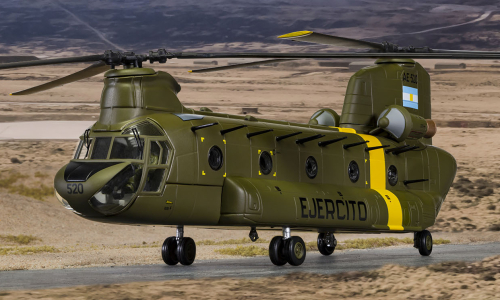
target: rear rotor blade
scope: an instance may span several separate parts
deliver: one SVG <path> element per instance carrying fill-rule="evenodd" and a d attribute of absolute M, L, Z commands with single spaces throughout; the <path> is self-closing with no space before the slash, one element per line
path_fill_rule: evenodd
<path fill-rule="evenodd" d="M 0 69 L 4 69 L 21 68 L 26 67 L 37 66 L 57 64 L 74 63 L 87 62 L 95 62 L 100 61 L 104 59 L 104 55 L 88 55 L 90 56 L 85 56 L 65 58 L 47 59 L 43 60 L 29 61 L 22 62 L 8 63 L 0 64 Z"/>
<path fill-rule="evenodd" d="M 306 42 L 320 44 L 331 45 L 352 48 L 365 49 L 369 49 L 384 50 L 384 44 L 376 43 L 353 39 L 323 34 L 310 31 L 298 31 L 279 36 L 278 38 L 301 42 Z"/>
<path fill-rule="evenodd" d="M 292 59 L 296 59 L 315 58 L 319 59 L 332 58 L 367 58 L 371 59 L 386 58 L 430 59 L 484 59 L 495 60 L 500 59 L 500 52 L 485 52 L 463 51 L 458 50 L 454 51 L 434 52 L 402 52 L 388 53 L 366 52 L 362 53 L 356 52 L 313 53 L 255 53 L 251 52 L 243 53 L 189 53 L 185 52 L 171 53 L 169 58 L 186 59 L 195 59 L 208 58 L 212 59 L 227 58 L 255 58 Z"/>
<path fill-rule="evenodd" d="M 11 95 L 27 95 L 47 90 L 69 83 L 83 79 L 88 78 L 106 71 L 111 67 L 107 65 L 103 62 L 99 62 L 88 67 L 82 70 L 64 77 L 28 89 L 20 91 L 10 94 Z"/>
<path fill-rule="evenodd" d="M 187 72 L 194 73 L 202 73 L 219 71 L 232 69 L 241 68 L 260 65 L 264 65 L 272 63 L 277 63 L 296 60 L 294 59 L 271 59 L 269 60 L 259 61 L 247 63 L 243 63 L 225 66 L 208 68 L 192 70 L 191 70 Z"/>

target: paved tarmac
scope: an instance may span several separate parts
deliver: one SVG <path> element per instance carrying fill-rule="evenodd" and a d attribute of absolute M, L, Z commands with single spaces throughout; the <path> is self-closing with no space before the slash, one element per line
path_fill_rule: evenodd
<path fill-rule="evenodd" d="M 34 121 L 32 122 L 0 122 L 0 140 L 78 140 L 85 130 L 91 126 L 96 121 Z"/>
<path fill-rule="evenodd" d="M 0 271 L 0 290 L 27 289 L 41 289 L 82 285 L 111 284 L 144 281 L 154 281 L 180 279 L 186 279 L 236 277 L 250 278 L 283 275 L 294 272 L 305 272 L 323 274 L 332 274 L 351 271 L 364 271 L 378 268 L 387 264 L 396 264 L 412 266 L 421 266 L 448 261 L 477 261 L 489 256 L 500 255 L 500 243 L 490 243 L 486 244 L 458 245 L 442 245 L 434 247 L 432 255 L 428 257 L 421 257 L 415 248 L 394 248 L 357 250 L 335 253 L 329 257 L 325 257 L 316 252 L 308 253 L 304 264 L 298 267 L 287 265 L 281 267 L 273 266 L 268 257 L 258 257 L 243 259 L 197 261 L 191 266 L 144 265 L 134 266 L 84 268 L 49 270 Z"/>

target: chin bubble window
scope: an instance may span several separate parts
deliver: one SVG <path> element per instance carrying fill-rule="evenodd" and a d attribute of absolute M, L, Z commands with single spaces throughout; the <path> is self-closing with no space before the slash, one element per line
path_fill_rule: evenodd
<path fill-rule="evenodd" d="M 97 211 L 105 215 L 112 215 L 120 212 L 127 207 L 128 204 L 132 201 L 140 183 L 142 172 L 142 168 L 137 164 L 131 164 L 127 166 L 103 186 L 89 201 L 90 206 L 94 208 Z"/>
<path fill-rule="evenodd" d="M 146 192 L 158 192 L 160 187 L 163 180 L 163 176 L 165 171 L 164 169 L 150 169 L 148 172 L 145 185 L 143 191 Z"/>

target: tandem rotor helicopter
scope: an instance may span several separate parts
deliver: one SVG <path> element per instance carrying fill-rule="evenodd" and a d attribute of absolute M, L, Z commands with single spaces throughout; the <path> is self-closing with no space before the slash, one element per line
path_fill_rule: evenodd
<path fill-rule="evenodd" d="M 177 226 L 177 234 L 164 240 L 161 252 L 164 263 L 190 265 L 196 258 L 195 240 L 184 236 L 184 226 L 233 229 L 249 228 L 251 241 L 258 239 L 257 229 L 282 230 L 282 234 L 273 238 L 269 246 L 270 261 L 276 265 L 301 265 L 307 256 L 303 239 L 292 235 L 292 231 L 318 231 L 317 246 L 322 255 L 332 255 L 337 243 L 334 232 L 414 232 L 414 245 L 424 257 L 430 255 L 433 247 L 431 233 L 425 229 L 433 225 L 456 174 L 457 163 L 449 153 L 431 145 L 436 128 L 431 116 L 430 77 L 424 68 L 412 59 L 500 59 L 500 52 L 446 50 L 397 46 L 391 43 L 377 43 L 327 35 L 309 31 L 300 31 L 279 36 L 283 39 L 364 49 L 364 52 L 308 53 L 173 53 L 161 49 L 143 55 L 127 52 L 106 51 L 103 55 L 98 55 L 1 64 L 0 69 L 69 63 L 95 62 L 87 68 L 62 78 L 11 95 L 28 95 L 105 72 L 99 120 L 82 134 L 73 159 L 58 172 L 54 180 L 56 196 L 63 205 L 85 219 L 107 223 Z M 173 59 L 268 58 L 258 62 L 196 70 L 191 72 L 209 72 L 293 59 L 358 58 L 377 58 L 376 63 L 355 73 L 348 83 L 341 115 L 327 108 L 314 112 L 308 124 L 303 124 L 216 113 L 204 107 L 198 111 L 184 107 L 177 96 L 182 88 L 170 74 L 143 67 L 145 61 L 163 63 Z"/>

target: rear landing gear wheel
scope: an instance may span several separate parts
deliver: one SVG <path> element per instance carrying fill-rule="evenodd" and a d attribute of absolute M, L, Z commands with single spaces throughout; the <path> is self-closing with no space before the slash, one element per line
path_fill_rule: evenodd
<path fill-rule="evenodd" d="M 286 259 L 289 264 L 294 266 L 298 266 L 302 264 L 304 261 L 306 257 L 306 249 L 304 241 L 300 237 L 296 236 L 293 236 L 286 240 L 285 241 L 285 246 L 284 251 L 286 255 Z"/>
<path fill-rule="evenodd" d="M 167 265 L 175 265 L 179 262 L 177 258 L 176 250 L 177 248 L 177 244 L 176 237 L 172 236 L 173 237 L 168 237 L 164 242 L 162 246 L 161 252 L 163 260 Z"/>
<path fill-rule="evenodd" d="M 334 252 L 337 242 L 333 234 L 329 233 L 319 233 L 317 240 L 317 245 L 319 252 L 323 255 L 328 256 L 332 254 Z"/>
<path fill-rule="evenodd" d="M 286 264 L 287 262 L 286 258 L 284 254 L 284 249 L 285 241 L 284 241 L 282 236 L 275 236 L 271 241 L 269 247 L 269 256 L 272 263 L 277 266 L 281 266 Z"/>
<path fill-rule="evenodd" d="M 432 236 L 430 232 L 426 230 L 423 230 L 423 231 L 415 233 L 415 238 L 414 236 L 415 243 L 415 247 L 418 248 L 419 252 L 422 256 L 429 256 L 432 252 L 433 247 L 433 243 Z"/>
<path fill-rule="evenodd" d="M 177 258 L 179 262 L 183 265 L 190 265 L 194 262 L 196 254 L 196 245 L 193 239 L 188 237 L 184 237 L 178 241 L 177 250 Z"/>

